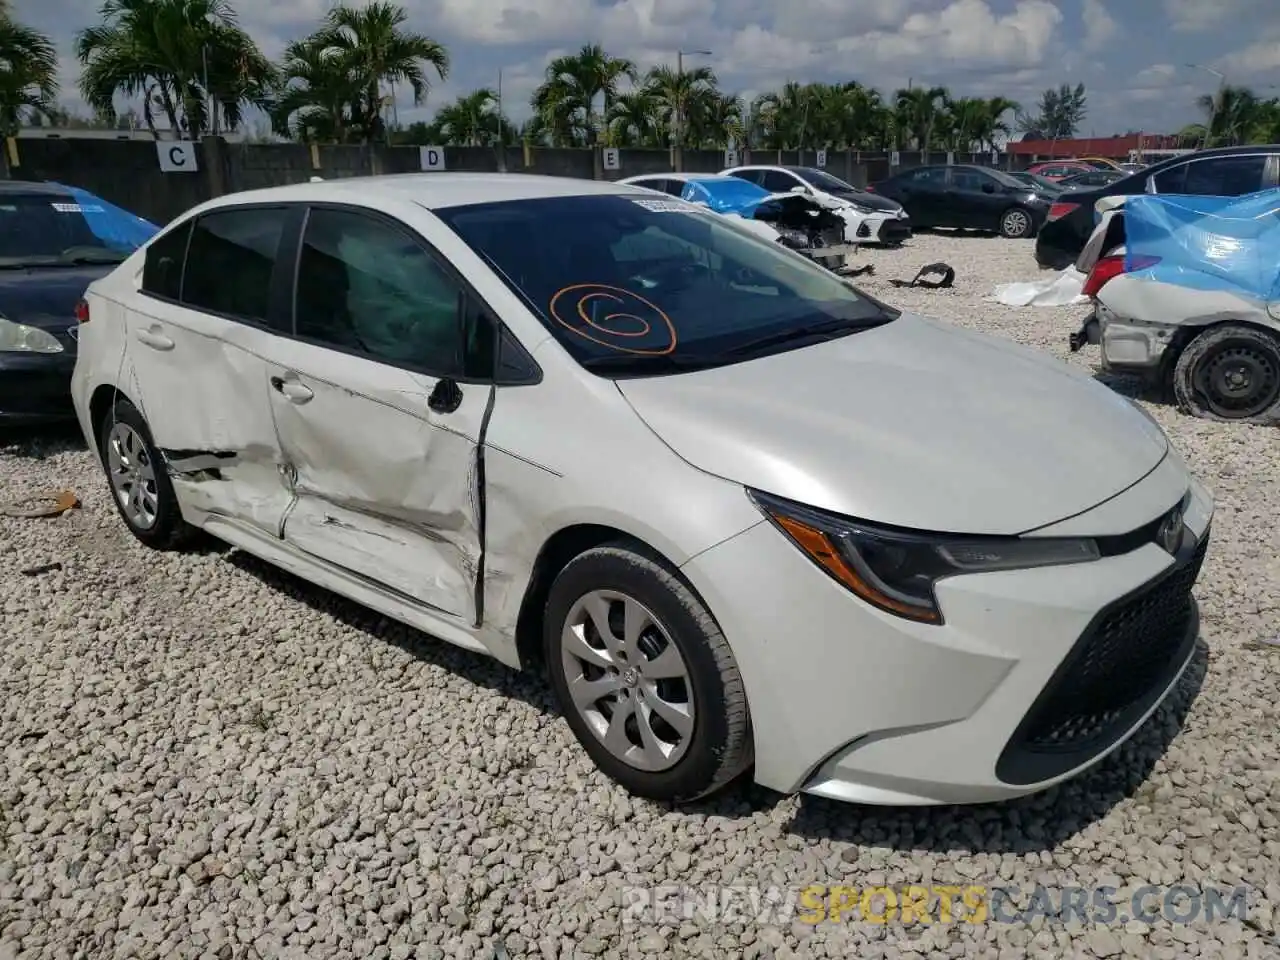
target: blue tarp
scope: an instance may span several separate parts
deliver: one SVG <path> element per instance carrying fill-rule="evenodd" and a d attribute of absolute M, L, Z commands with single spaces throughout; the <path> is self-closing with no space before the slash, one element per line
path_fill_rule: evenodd
<path fill-rule="evenodd" d="M 1200 290 L 1237 292 L 1268 301 L 1280 300 L 1280 187 L 1238 197 L 1166 195 L 1143 195 L 1130 198 L 1124 204 L 1126 247 L 1126 273 Z M 1154 265 L 1149 265 L 1152 258 L 1160 258 Z"/>
<path fill-rule="evenodd" d="M 143 245 L 158 232 L 159 227 L 82 189 L 58 183 L 52 184 L 67 191 L 74 199 L 82 216 L 92 232 L 107 247 L 129 253 Z"/>
<path fill-rule="evenodd" d="M 681 199 L 690 202 L 706 204 L 713 211 L 723 214 L 736 214 L 750 218 L 760 203 L 771 196 L 770 192 L 755 184 L 737 177 L 712 175 L 688 180 L 681 193 Z"/>

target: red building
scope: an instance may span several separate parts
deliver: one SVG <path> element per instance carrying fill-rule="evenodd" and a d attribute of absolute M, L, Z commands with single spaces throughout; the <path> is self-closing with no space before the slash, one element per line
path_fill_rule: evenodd
<path fill-rule="evenodd" d="M 1167 151 L 1177 150 L 1187 146 L 1181 138 L 1175 135 L 1135 134 L 1102 138 L 1088 138 L 1055 140 L 1025 140 L 1008 143 L 1005 149 L 1007 154 L 1033 160 L 1062 159 L 1081 157 L 1096 157 L 1126 162 L 1134 152 Z"/>

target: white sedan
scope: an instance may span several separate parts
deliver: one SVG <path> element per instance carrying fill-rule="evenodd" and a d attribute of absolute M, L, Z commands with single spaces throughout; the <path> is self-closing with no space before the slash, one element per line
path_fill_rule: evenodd
<path fill-rule="evenodd" d="M 1041 790 L 1095 764 L 1132 734 L 1173 687 L 1192 655 L 1199 620 L 1192 590 L 1207 548 L 1212 502 L 1156 424 L 1133 404 L 1046 355 L 884 306 L 811 262 L 686 205 L 639 188 L 565 178 L 441 173 L 309 183 L 221 197 L 189 211 L 85 294 L 72 392 L 83 432 L 99 456 L 122 521 L 141 542 L 161 550 L 186 543 L 196 528 L 456 646 L 546 670 L 568 724 L 600 769 L 640 796 L 680 800 L 706 795 L 748 770 L 764 786 L 876 804 L 983 802 Z"/>

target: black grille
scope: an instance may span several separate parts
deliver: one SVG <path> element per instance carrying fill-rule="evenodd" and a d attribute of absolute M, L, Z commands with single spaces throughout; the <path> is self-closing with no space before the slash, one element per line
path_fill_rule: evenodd
<path fill-rule="evenodd" d="M 1191 591 L 1203 564 L 1208 542 L 1208 531 L 1195 547 L 1181 556 L 1176 566 L 1161 577 L 1104 610 L 1086 630 L 1037 699 L 1001 755 L 996 772 L 1006 783 L 1027 784 L 1055 777 L 1079 765 L 1106 749 L 1128 730 L 1162 692 L 1186 658 L 1196 638 L 1197 612 Z"/>
<path fill-rule="evenodd" d="M 911 237 L 911 230 L 908 222 L 898 219 L 887 220 L 881 225 L 879 235 L 881 241 L 885 243 L 900 243 Z"/>

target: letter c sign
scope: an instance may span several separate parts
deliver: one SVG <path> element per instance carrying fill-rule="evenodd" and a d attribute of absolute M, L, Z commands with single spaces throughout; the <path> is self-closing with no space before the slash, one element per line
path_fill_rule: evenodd
<path fill-rule="evenodd" d="M 156 144 L 159 167 L 161 171 L 167 173 L 196 172 L 198 167 L 195 143 L 191 141 L 158 141 Z"/>

